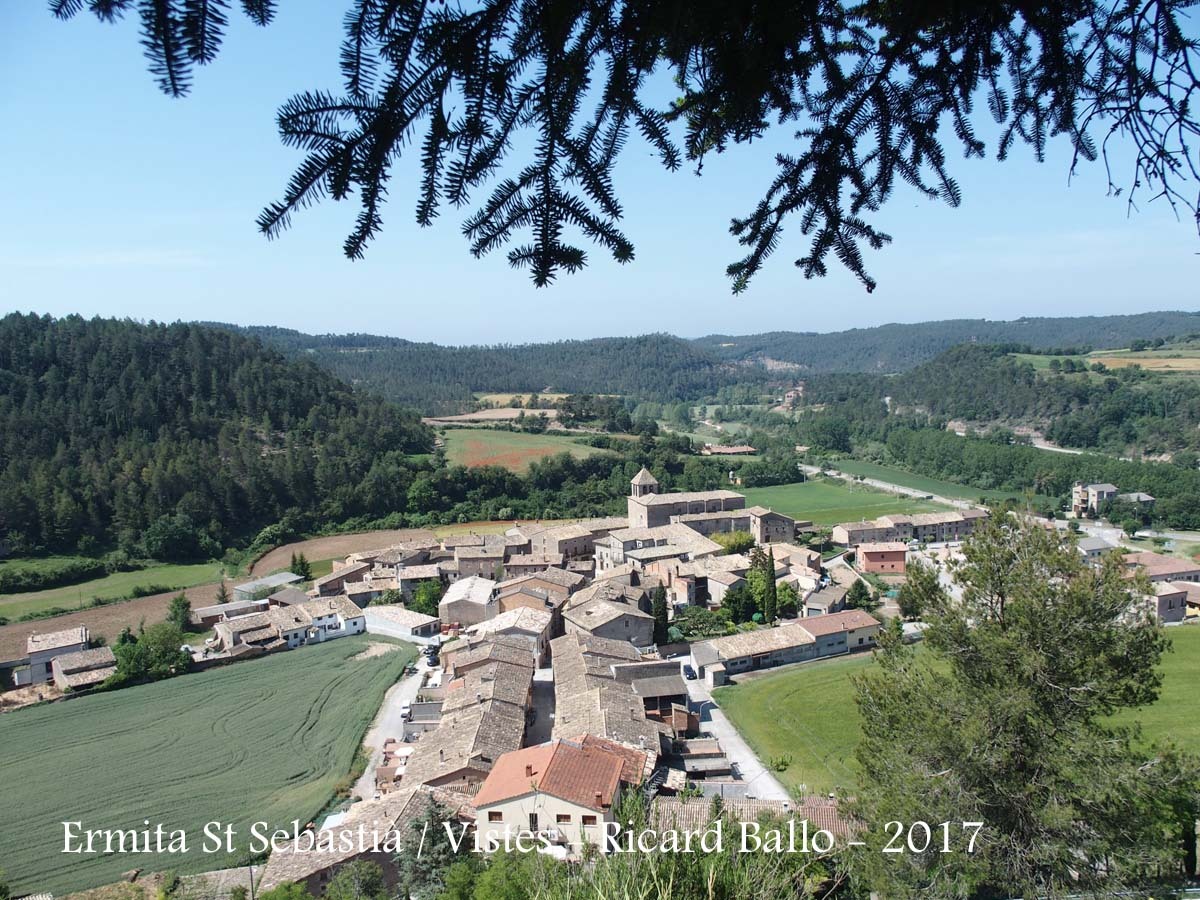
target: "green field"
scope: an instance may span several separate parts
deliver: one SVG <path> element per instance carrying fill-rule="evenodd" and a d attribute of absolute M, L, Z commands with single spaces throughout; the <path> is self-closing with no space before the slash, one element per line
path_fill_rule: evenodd
<path fill-rule="evenodd" d="M 741 685 L 716 689 L 713 697 L 763 762 L 782 755 L 792 758 L 787 770 L 775 774 L 787 788 L 804 785 L 807 791 L 825 792 L 838 788 L 853 788 L 857 769 L 853 754 L 862 732 L 850 676 L 873 665 L 872 655 L 864 654 L 800 666 L 780 673 L 756 677 Z M 1200 682 L 1200 626 L 1185 626 L 1168 630 L 1174 649 L 1163 658 L 1164 683 L 1159 700 L 1149 708 L 1122 716 L 1127 720 L 1139 720 L 1149 741 L 1171 740 L 1184 749 L 1200 754 L 1200 696 L 1194 686 Z"/>
<path fill-rule="evenodd" d="M 74 610 L 86 606 L 92 598 L 112 599 L 126 597 L 136 588 L 159 585 L 168 590 L 181 589 L 219 580 L 221 576 L 221 566 L 215 562 L 188 565 L 158 564 L 138 571 L 120 572 L 101 578 L 72 585 L 38 591 L 0 595 L 0 615 L 14 621 L 23 615 L 58 607 Z"/>
<path fill-rule="evenodd" d="M 1025 500 L 1025 493 L 1017 491 L 987 490 L 910 473 L 901 469 L 866 461 L 846 459 L 832 463 L 833 467 L 848 474 L 872 478 L 927 493 L 955 499 L 960 499 L 976 502 L 982 497 L 990 501 L 998 501 L 1008 499 Z M 1033 500 L 1053 501 L 1054 498 L 1034 495 Z"/>
<path fill-rule="evenodd" d="M 232 823 L 244 848 L 252 821 L 284 826 L 298 818 L 303 826 L 329 802 L 336 782 L 349 771 L 362 738 L 385 693 L 414 654 L 410 646 L 373 658 L 354 659 L 374 638 L 356 636 L 153 684 L 10 712 L 0 717 L 0 746 L 4 747 L 4 816 L 0 824 L 0 858 L 15 894 L 45 890 L 58 894 L 115 881 L 132 867 L 173 868 L 184 873 L 220 868 L 236 861 L 225 855 L 200 853 L 205 822 Z M 82 821 L 85 829 L 142 828 L 144 820 L 187 831 L 189 855 L 171 858 L 130 855 L 63 856 L 63 821 Z"/>
<path fill-rule="evenodd" d="M 531 462 L 566 451 L 576 458 L 585 458 L 605 451 L 582 444 L 569 436 L 549 434 L 531 434 L 480 428 L 450 428 L 443 433 L 447 458 L 451 463 L 471 467 L 492 465 L 505 467 L 518 472 L 526 470 Z"/>
<path fill-rule="evenodd" d="M 817 479 L 801 483 L 743 490 L 750 505 L 761 505 L 797 519 L 813 521 L 816 525 L 831 525 L 843 522 L 870 519 L 887 514 L 907 514 L 945 510 L 944 505 L 899 496 L 860 485 L 829 479 Z"/>

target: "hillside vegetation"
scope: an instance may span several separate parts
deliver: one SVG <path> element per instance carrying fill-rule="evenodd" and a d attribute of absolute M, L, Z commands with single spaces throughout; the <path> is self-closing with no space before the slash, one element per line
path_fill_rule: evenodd
<path fill-rule="evenodd" d="M 173 559 L 206 558 L 296 508 L 321 509 L 332 518 L 387 511 L 372 486 L 385 481 L 407 453 L 430 449 L 433 434 L 412 413 L 359 393 L 310 362 L 293 361 L 245 336 L 189 324 L 141 324 L 130 321 L 11 314 L 0 320 L 0 533 L 12 554 L 42 551 L 90 553 L 115 546 L 138 556 Z"/>
<path fill-rule="evenodd" d="M 726 360 L 744 360 L 764 357 L 795 364 L 812 373 L 847 372 L 897 372 L 907 370 L 956 345 L 973 342 L 986 344 L 1017 343 L 1040 349 L 1067 346 L 1124 347 L 1131 338 L 1167 338 L 1200 330 L 1200 315 L 1194 312 L 1166 311 L 1119 316 L 1023 318 L 1011 321 L 964 319 L 907 324 L 892 324 L 825 334 L 788 332 L 784 331 L 742 336 L 710 335 L 695 342 Z"/>
<path fill-rule="evenodd" d="M 965 344 L 946 351 L 934 359 L 898 376 L 824 376 L 810 380 L 805 397 L 811 404 L 837 405 L 845 414 L 856 418 L 881 420 L 899 412 L 923 414 L 944 421 L 951 418 L 994 425 L 1031 426 L 1041 430 L 1048 439 L 1063 446 L 1122 454 L 1132 451 L 1153 454 L 1200 450 L 1200 379 L 1154 372 L 1134 366 L 1115 368 L 1066 355 L 1068 372 L 1058 356 L 1048 356 L 1046 365 L 1036 365 L 1031 356 L 1010 354 L 1011 345 L 989 346 Z"/>
<path fill-rule="evenodd" d="M 661 334 L 513 345 L 451 347 L 367 334 L 311 335 L 284 328 L 218 326 L 253 335 L 289 355 L 310 359 L 341 378 L 387 398 L 437 415 L 470 408 L 477 393 L 498 392 L 606 393 L 659 402 L 699 399 L 736 384 L 789 383 L 797 378 L 819 373 L 892 373 L 907 370 L 956 345 L 969 342 L 1020 343 L 1039 349 L 1066 345 L 1121 346 L 1132 335 L 1148 338 L 1171 337 L 1200 329 L 1200 316 L 1185 312 L 1162 312 L 1128 316 L 1028 319 L 1005 322 L 962 320 L 883 326 L 822 334 L 783 332 L 744 336 L 715 335 L 692 340 Z"/>
<path fill-rule="evenodd" d="M 517 345 L 451 347 L 362 334 L 313 336 L 282 328 L 239 328 L 290 355 L 303 355 L 340 377 L 396 402 L 413 405 L 434 414 L 458 411 L 471 405 L 477 391 L 594 393 L 615 394 L 662 400 L 696 397 L 711 393 L 721 386 L 756 374 L 742 372 L 691 341 L 663 334 Z"/>

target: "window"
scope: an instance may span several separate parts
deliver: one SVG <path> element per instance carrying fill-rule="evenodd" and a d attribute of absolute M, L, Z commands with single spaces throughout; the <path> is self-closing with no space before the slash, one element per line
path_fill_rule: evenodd
<path fill-rule="evenodd" d="M 595 826 L 597 823 L 597 817 L 594 815 L 583 815 L 581 818 L 583 826 Z"/>
<path fill-rule="evenodd" d="M 488 811 L 488 823 L 498 823 L 502 822 L 502 813 L 499 811 Z"/>
<path fill-rule="evenodd" d="M 569 824 L 571 821 L 571 816 L 568 814 L 556 814 L 556 824 Z"/>

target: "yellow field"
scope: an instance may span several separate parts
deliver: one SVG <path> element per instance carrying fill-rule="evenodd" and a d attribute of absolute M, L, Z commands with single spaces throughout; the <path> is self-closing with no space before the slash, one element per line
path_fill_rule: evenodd
<path fill-rule="evenodd" d="M 1104 356 L 1088 357 L 1094 362 L 1098 362 L 1112 369 L 1122 368 L 1137 365 L 1144 369 L 1160 372 L 1182 372 L 1193 373 L 1200 372 L 1200 357 L 1174 357 L 1166 355 L 1135 354 L 1131 353 L 1117 356 Z"/>
<path fill-rule="evenodd" d="M 476 394 L 477 399 L 481 402 L 491 403 L 503 407 L 512 406 L 517 400 L 523 404 L 529 396 L 529 392 L 524 393 L 492 393 Z M 538 397 L 551 402 L 563 399 L 568 395 L 564 393 L 538 393 Z"/>

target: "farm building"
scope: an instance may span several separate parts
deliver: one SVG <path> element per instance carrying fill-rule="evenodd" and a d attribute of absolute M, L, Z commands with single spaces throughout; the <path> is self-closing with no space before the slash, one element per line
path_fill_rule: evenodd
<path fill-rule="evenodd" d="M 255 647 L 265 651 L 292 649 L 307 644 L 316 643 L 365 632 L 366 624 L 362 610 L 345 597 L 315 599 L 295 606 L 272 607 L 263 612 L 237 617 L 219 622 L 215 626 L 216 637 L 222 650 L 229 652 L 240 646 Z"/>
<path fill-rule="evenodd" d="M 29 635 L 26 642 L 26 654 L 29 660 L 29 669 L 18 669 L 14 674 L 18 685 L 33 683 L 43 683 L 53 680 L 51 664 L 56 657 L 88 650 L 89 634 L 85 625 L 42 634 L 34 633 Z"/>
<path fill-rule="evenodd" d="M 1161 624 L 1182 622 L 1186 618 L 1188 603 L 1188 591 L 1181 585 L 1175 585 L 1164 582 L 1158 582 L 1153 585 L 1154 593 L 1149 599 L 1151 609 Z"/>
<path fill-rule="evenodd" d="M 862 572 L 878 574 L 905 574 L 907 546 L 900 542 L 860 543 L 855 551 L 855 565 Z"/>
<path fill-rule="evenodd" d="M 881 624 L 875 618 L 860 610 L 850 610 L 834 614 L 807 617 L 788 624 L 749 631 L 692 644 L 692 662 L 698 672 L 711 687 L 723 684 L 731 675 L 865 649 L 873 645 Z"/>
<path fill-rule="evenodd" d="M 259 598 L 281 588 L 299 583 L 303 581 L 300 576 L 290 572 L 280 572 L 237 585 L 233 589 L 233 601 L 247 601 Z"/>
<path fill-rule="evenodd" d="M 474 625 L 494 617 L 498 610 L 497 594 L 495 581 L 477 576 L 471 576 L 455 582 L 449 587 L 439 603 L 439 618 L 446 624 L 457 623 L 463 626 Z"/>
<path fill-rule="evenodd" d="M 1180 581 L 1191 582 L 1200 582 L 1200 567 L 1197 563 L 1176 557 L 1167 556 L 1148 551 L 1125 553 L 1123 558 L 1128 568 L 1142 572 L 1152 582 Z"/>
<path fill-rule="evenodd" d="M 330 596 L 345 592 L 346 585 L 362 581 L 370 575 L 372 568 L 371 563 L 361 562 L 350 564 L 343 564 L 336 568 L 331 573 L 313 581 L 313 591 L 319 596 Z"/>
<path fill-rule="evenodd" d="M 268 597 L 259 599 L 240 601 L 232 601 L 228 603 L 196 608 L 191 611 L 191 621 L 200 627 L 209 628 L 217 622 L 238 616 L 265 611 L 271 604 Z M 299 592 L 306 602 L 310 598 L 302 592 Z"/>
<path fill-rule="evenodd" d="M 504 565 L 504 570 L 507 577 L 512 578 L 534 574 L 552 568 L 562 568 L 565 564 L 565 557 L 560 553 L 552 553 L 550 554 L 520 554 L 510 557 Z"/>
<path fill-rule="evenodd" d="M 101 647 L 57 656 L 50 662 L 54 682 L 62 691 L 81 690 L 99 685 L 116 672 L 116 659 L 111 647 Z"/>
<path fill-rule="evenodd" d="M 423 614 L 398 605 L 374 605 L 363 610 L 367 632 L 401 639 L 422 638 L 432 638 L 437 636 L 440 630 L 440 620 L 436 617 Z"/>

